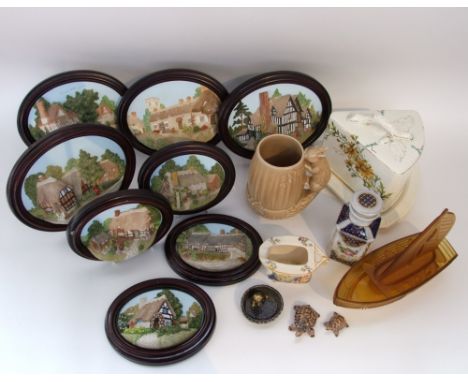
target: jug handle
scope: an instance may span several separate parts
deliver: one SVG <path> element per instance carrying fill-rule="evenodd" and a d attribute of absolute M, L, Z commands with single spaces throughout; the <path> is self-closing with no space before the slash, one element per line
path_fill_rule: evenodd
<path fill-rule="evenodd" d="M 329 180 L 331 175 L 331 171 L 327 160 L 325 155 L 326 147 L 309 147 L 304 151 L 305 167 L 305 172 L 307 180 L 304 186 L 305 190 L 313 193 L 317 193 L 326 186 Z"/>

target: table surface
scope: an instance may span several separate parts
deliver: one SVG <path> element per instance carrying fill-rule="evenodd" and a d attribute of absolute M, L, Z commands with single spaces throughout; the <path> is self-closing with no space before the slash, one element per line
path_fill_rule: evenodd
<path fill-rule="evenodd" d="M 262 268 L 242 283 L 221 287 L 203 287 L 213 300 L 217 311 L 217 324 L 210 342 L 193 357 L 181 363 L 154 369 L 127 361 L 110 347 L 104 332 L 104 319 L 108 306 L 121 291 L 140 281 L 160 277 L 178 277 L 167 264 L 164 254 L 163 240 L 144 254 L 122 264 L 98 263 L 78 257 L 68 247 L 64 232 L 48 233 L 33 230 L 20 223 L 11 213 L 5 198 L 0 199 L 0 275 L 2 312 L 0 316 L 0 370 L 15 372 L 324 372 L 467 372 L 468 337 L 467 270 L 467 207 L 468 119 L 465 110 L 468 99 L 467 56 L 467 12 L 463 10 L 390 11 L 292 10 L 230 10 L 231 17 L 222 19 L 220 10 L 204 10 L 216 25 L 227 24 L 218 37 L 209 35 L 205 24 L 188 40 L 173 48 L 177 34 L 166 36 L 169 42 L 160 48 L 165 55 L 150 58 L 141 41 L 147 30 L 134 20 L 151 25 L 144 14 L 159 12 L 162 22 L 176 16 L 185 20 L 187 28 L 195 28 L 199 10 L 166 10 L 132 12 L 134 28 L 130 34 L 115 30 L 118 43 L 111 41 L 101 49 L 90 31 L 109 23 L 106 11 L 121 24 L 130 16 L 118 10 L 75 11 L 55 10 L 0 10 L 0 39 L 6 55 L 2 61 L 0 102 L 3 137 L 0 141 L 1 171 L 0 188 L 5 189 L 8 173 L 25 147 L 17 133 L 15 123 L 19 103 L 32 86 L 48 76 L 61 71 L 86 67 L 106 71 L 128 84 L 152 70 L 184 66 L 209 72 L 231 89 L 249 74 L 284 68 L 313 74 L 327 87 L 336 108 L 357 107 L 419 110 L 425 126 L 426 144 L 420 163 L 420 178 L 417 200 L 409 213 L 399 224 L 380 232 L 373 248 L 421 230 L 446 207 L 456 212 L 458 221 L 447 237 L 459 254 L 458 259 L 436 278 L 398 302 L 379 308 L 364 310 L 343 309 L 332 304 L 334 288 L 348 268 L 332 261 L 317 270 L 309 284 L 295 285 L 270 281 Z M 289 219 L 274 221 L 256 216 L 248 207 L 244 194 L 249 161 L 228 151 L 236 166 L 236 182 L 228 197 L 208 212 L 233 215 L 253 225 L 264 238 L 286 234 L 314 237 L 323 248 L 327 246 L 342 202 L 325 189 L 303 213 Z M 318 26 L 309 26 L 317 33 L 328 25 L 326 20 L 335 20 L 334 29 L 321 40 L 300 36 L 300 41 L 322 49 L 322 55 L 277 59 L 268 44 L 263 52 L 256 53 L 259 42 L 245 42 L 244 48 L 251 54 L 237 60 L 225 46 L 238 47 L 238 36 L 232 30 L 236 19 L 242 18 L 251 31 L 257 32 L 268 23 L 268 18 L 287 14 L 289 22 L 282 30 L 284 38 L 300 35 L 298 21 L 313 18 Z M 284 311 L 274 322 L 264 325 L 253 324 L 243 317 L 239 304 L 242 294 L 249 286 L 264 282 L 278 289 L 284 298 Z M 310 304 L 321 314 L 314 338 L 297 338 L 287 328 L 291 322 L 293 304 Z M 334 310 L 343 314 L 351 325 L 337 339 L 322 327 Z M 200 58 L 199 49 L 203 37 L 211 36 L 214 51 Z M 89 28 L 79 34 L 71 32 L 86 17 Z M 301 52 L 301 45 L 292 44 L 287 52 Z M 137 152 L 138 168 L 146 156 Z M 38 41 L 46 42 L 47 51 L 40 49 Z M 60 49 L 52 49 L 52 34 Z M 450 22 L 439 24 L 440 17 L 449 18 Z M 152 34 L 144 44 L 157 41 Z M 127 46 L 125 55 L 115 47 Z M 51 34 L 60 27 L 65 32 Z M 72 59 L 72 46 L 78 53 Z"/>

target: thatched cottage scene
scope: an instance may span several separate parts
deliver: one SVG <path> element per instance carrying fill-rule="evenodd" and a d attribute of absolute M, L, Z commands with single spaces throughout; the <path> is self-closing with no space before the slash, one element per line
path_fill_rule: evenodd
<path fill-rule="evenodd" d="M 225 178 L 224 168 L 215 160 L 206 156 L 200 155 L 183 155 L 167 161 L 156 169 L 151 179 L 151 189 L 164 195 L 169 201 L 173 209 L 179 211 L 188 211 L 205 205 L 213 200 L 218 195 Z"/>
<path fill-rule="evenodd" d="M 118 327 L 121 334 L 128 342 L 140 347 L 150 349 L 161 349 L 181 344 L 193 336 L 201 326 L 203 319 L 203 310 L 199 303 L 189 294 L 177 290 L 161 289 L 147 292 L 135 297 L 123 306 L 118 316 Z"/>
<path fill-rule="evenodd" d="M 249 259 L 252 254 L 253 248 L 252 243 L 245 233 L 229 225 L 213 223 L 196 225 L 181 233 L 177 239 L 177 252 L 186 263 L 198 269 L 209 271 L 223 271 L 235 268 L 242 265 Z"/>
<path fill-rule="evenodd" d="M 317 124 L 320 120 L 322 108 L 320 101 L 314 92 L 299 85 L 287 84 L 282 84 L 265 87 L 250 94 L 239 102 L 234 108 L 229 119 L 229 130 L 232 137 L 240 146 L 253 151 L 257 144 L 264 136 L 276 133 L 290 135 L 303 142 L 314 132 Z"/>
<path fill-rule="evenodd" d="M 28 119 L 28 123 L 31 134 L 36 140 L 41 138 L 47 134 L 63 127 L 78 123 L 93 123 L 105 125 L 116 128 L 117 127 L 116 116 L 116 108 L 121 96 L 115 91 L 108 87 L 97 83 L 75 82 L 76 83 L 66 84 L 55 88 L 41 96 L 35 103 L 31 111 Z"/>
<path fill-rule="evenodd" d="M 125 170 L 125 157 L 121 149 L 113 141 L 100 137 L 95 138 L 101 141 L 108 143 L 107 146 L 96 145 L 89 150 L 79 148 L 90 145 L 89 138 L 75 138 L 51 149 L 45 154 L 32 166 L 24 180 L 22 194 L 22 200 L 25 207 L 33 216 L 52 223 L 66 224 L 78 209 L 101 194 L 119 190 Z M 75 156 L 69 157 L 72 152 Z"/>
<path fill-rule="evenodd" d="M 146 146 L 153 149 L 160 149 L 170 144 L 191 140 L 205 142 L 209 141 L 216 135 L 218 119 L 217 114 L 220 101 L 216 94 L 206 87 L 187 81 L 170 81 L 170 82 L 154 85 L 137 96 L 128 109 L 127 123 L 130 130 L 137 139 Z"/>
<path fill-rule="evenodd" d="M 95 257 L 104 261 L 112 261 L 117 262 L 126 260 L 148 250 L 152 246 L 162 219 L 160 211 L 156 208 L 148 205 L 136 204 L 133 203 L 119 206 L 102 212 L 95 217 L 83 227 L 81 238 L 82 243 L 86 246 Z"/>

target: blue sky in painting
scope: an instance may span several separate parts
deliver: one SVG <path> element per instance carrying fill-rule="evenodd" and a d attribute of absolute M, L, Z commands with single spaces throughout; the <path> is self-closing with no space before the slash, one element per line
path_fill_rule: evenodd
<path fill-rule="evenodd" d="M 300 92 L 304 93 L 307 98 L 311 99 L 311 103 L 314 107 L 317 112 L 322 112 L 322 106 L 320 101 L 316 94 L 309 89 L 299 85 L 293 84 L 286 84 L 279 84 L 267 86 L 259 89 L 251 93 L 242 99 L 242 103 L 243 101 L 248 107 L 253 114 L 259 106 L 259 93 L 267 91 L 271 97 L 275 90 L 278 89 L 282 95 L 290 94 L 292 95 L 296 95 Z M 233 111 L 229 116 L 229 120 L 228 124 L 232 125 L 234 113 Z"/>
<path fill-rule="evenodd" d="M 115 90 L 105 85 L 93 82 L 74 82 L 65 84 L 52 89 L 49 91 L 43 94 L 44 98 L 51 103 L 55 102 L 64 103 L 67 95 L 73 95 L 77 92 L 80 92 L 85 89 L 92 89 L 98 92 L 100 97 L 97 102 L 99 103 L 103 96 L 106 95 L 118 105 L 121 97 Z M 36 113 L 35 108 L 32 108 L 28 117 L 28 124 L 34 125 L 34 121 L 36 117 Z"/>
<path fill-rule="evenodd" d="M 120 312 L 122 312 L 131 307 L 139 303 L 141 298 L 146 298 L 148 302 L 156 297 L 157 293 L 161 292 L 161 289 L 156 289 L 138 295 L 125 304 L 122 308 Z M 179 299 L 183 306 L 182 310 L 184 316 L 193 302 L 199 302 L 187 293 L 172 289 L 168 288 L 175 296 Z"/>
<path fill-rule="evenodd" d="M 179 99 L 183 98 L 184 99 L 188 96 L 194 96 L 196 88 L 202 85 L 198 83 L 187 81 L 170 81 L 155 85 L 141 92 L 132 102 L 129 107 L 127 115 L 128 115 L 132 112 L 136 112 L 138 117 L 142 120 L 145 110 L 145 101 L 147 98 L 154 97 L 159 98 L 160 102 L 164 104 L 167 108 L 178 103 Z"/>
<path fill-rule="evenodd" d="M 54 147 L 41 156 L 33 165 L 29 170 L 25 178 L 25 179 L 30 175 L 40 172 L 45 172 L 48 165 L 58 165 L 64 167 L 70 158 L 78 158 L 80 150 L 83 149 L 92 155 L 100 157 L 105 151 L 107 149 L 117 154 L 125 161 L 125 156 L 120 146 L 110 139 L 97 136 L 92 136 L 90 137 L 77 137 L 64 142 Z M 34 206 L 22 187 L 22 201 L 25 208 L 28 210 Z"/>
<path fill-rule="evenodd" d="M 209 157 L 201 155 L 196 155 L 197 157 L 204 166 L 209 171 L 212 166 L 217 163 L 219 163 L 217 161 Z M 180 166 L 184 166 L 187 162 L 188 159 L 190 155 L 182 155 L 171 159 L 175 161 L 176 164 Z M 159 175 L 159 171 L 164 164 L 164 163 L 162 164 L 156 168 L 152 175 L 152 177 Z"/>

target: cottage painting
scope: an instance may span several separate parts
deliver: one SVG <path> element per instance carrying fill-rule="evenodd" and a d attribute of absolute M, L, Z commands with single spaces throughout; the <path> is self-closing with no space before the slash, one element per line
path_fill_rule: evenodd
<path fill-rule="evenodd" d="M 231 137 L 242 147 L 249 150 L 254 150 L 257 144 L 264 136 L 276 133 L 290 135 L 303 142 L 312 135 L 321 118 L 322 106 L 320 101 L 316 94 L 303 86 L 292 84 L 279 84 L 261 88 L 251 93 L 236 104 L 229 117 L 228 126 Z"/>
<path fill-rule="evenodd" d="M 176 241 L 176 246 L 179 256 L 188 264 L 198 269 L 208 271 L 223 271 L 236 268 L 244 264 L 251 256 L 253 252 L 253 246 L 251 241 L 245 233 L 238 229 L 229 225 L 214 223 L 208 223 L 206 224 L 199 224 L 191 227 L 179 235 Z"/>
<path fill-rule="evenodd" d="M 28 126 L 31 134 L 36 141 L 51 132 L 63 127 L 78 123 L 93 123 L 105 125 L 116 128 L 116 109 L 121 97 L 118 92 L 107 86 L 98 83 L 90 82 L 74 82 L 55 87 L 41 96 L 35 103 L 28 116 Z"/>
<path fill-rule="evenodd" d="M 201 155 L 182 155 L 169 160 L 156 168 L 151 178 L 151 189 L 164 195 L 169 201 L 174 211 L 187 211 L 204 206 L 213 200 L 218 195 L 225 178 L 224 168 L 215 160 L 207 156 Z"/>
<path fill-rule="evenodd" d="M 170 81 L 152 86 L 141 93 L 133 100 L 129 107 L 127 117 L 127 123 L 131 132 L 141 143 L 150 148 L 158 150 L 170 144 L 185 141 L 192 141 L 209 142 L 217 133 L 217 113 L 220 101 L 217 95 L 209 89 L 196 83 L 188 81 Z"/>
<path fill-rule="evenodd" d="M 102 212 L 96 216 L 84 226 L 81 235 L 81 241 L 96 258 L 105 261 L 112 261 L 117 262 L 129 259 L 145 251 L 150 248 L 156 236 L 157 231 L 162 221 L 162 216 L 159 209 L 149 205 L 137 204 L 133 203 L 118 206 Z"/>
<path fill-rule="evenodd" d="M 177 290 L 163 289 L 156 289 L 136 296 L 124 305 L 118 315 L 118 328 L 122 336 L 129 342 L 137 346 L 148 349 L 162 349 L 181 344 L 191 338 L 199 329 L 203 321 L 203 310 L 200 304 L 191 295 Z"/>
<path fill-rule="evenodd" d="M 58 145 L 49 150 L 36 161 L 29 170 L 25 178 L 22 189 L 22 201 L 24 206 L 33 216 L 51 223 L 66 224 L 78 209 L 101 194 L 116 191 L 120 188 L 126 167 L 125 156 L 120 146 L 110 139 L 98 136 L 73 138 Z"/>

